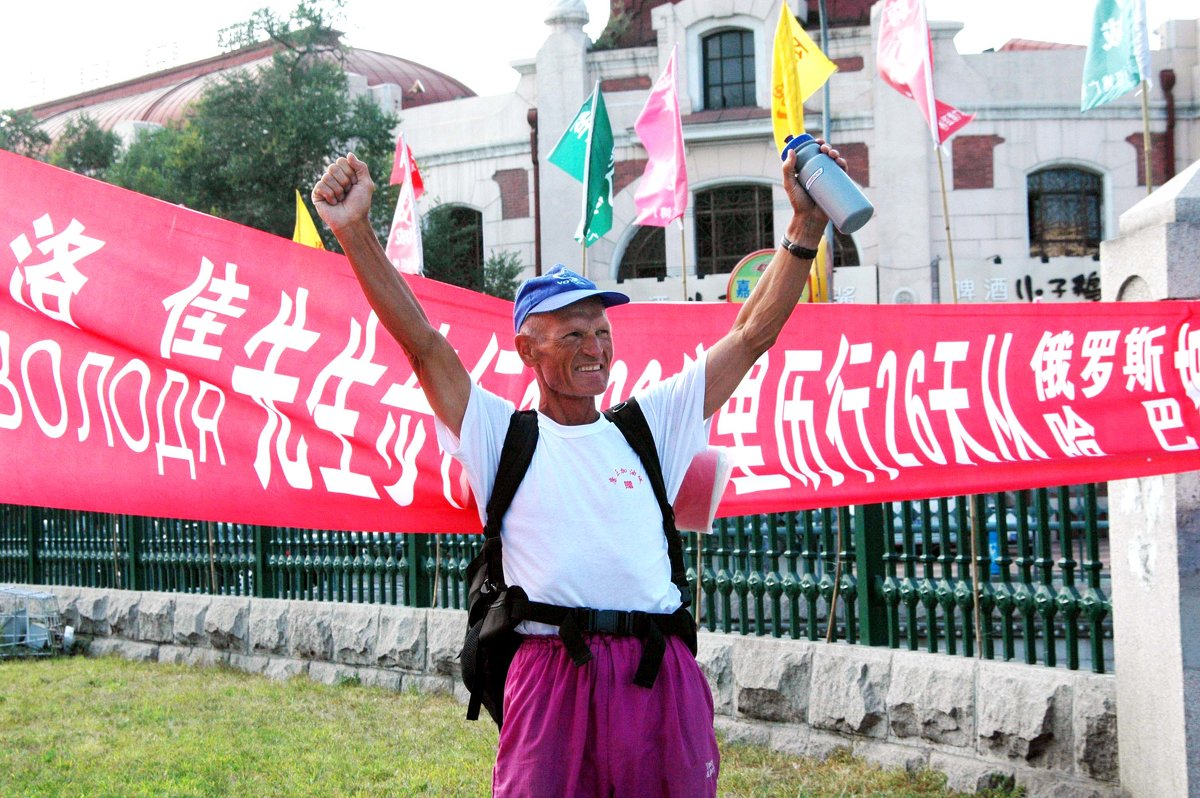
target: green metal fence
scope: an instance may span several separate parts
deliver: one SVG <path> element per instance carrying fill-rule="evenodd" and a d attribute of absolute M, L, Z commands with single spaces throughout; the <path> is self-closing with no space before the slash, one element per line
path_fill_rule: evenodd
<path fill-rule="evenodd" d="M 685 555 L 700 625 L 712 631 L 883 646 L 1106 672 L 1111 661 L 1111 605 L 1106 587 L 1107 514 L 1103 486 L 1079 486 L 720 519 L 711 534 L 687 536 Z M 466 607 L 466 568 L 482 541 L 478 534 L 400 535 L 215 523 L 0 505 L 0 582 L 458 608 Z"/>

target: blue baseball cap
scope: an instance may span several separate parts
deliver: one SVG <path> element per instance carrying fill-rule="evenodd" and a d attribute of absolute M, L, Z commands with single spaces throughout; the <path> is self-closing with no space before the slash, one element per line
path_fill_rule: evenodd
<path fill-rule="evenodd" d="M 526 317 L 532 313 L 550 312 L 591 297 L 598 297 L 606 308 L 630 302 L 629 296 L 619 292 L 599 290 L 595 283 L 568 269 L 560 263 L 544 274 L 530 279 L 523 283 L 517 293 L 514 303 L 514 332 L 519 331 Z"/>

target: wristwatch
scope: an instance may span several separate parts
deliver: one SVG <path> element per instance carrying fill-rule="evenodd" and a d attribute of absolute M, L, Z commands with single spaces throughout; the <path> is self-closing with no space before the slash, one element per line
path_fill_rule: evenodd
<path fill-rule="evenodd" d="M 816 258 L 818 250 L 805 247 L 793 242 L 785 236 L 780 240 L 780 246 L 796 257 L 807 260 L 812 260 Z"/>

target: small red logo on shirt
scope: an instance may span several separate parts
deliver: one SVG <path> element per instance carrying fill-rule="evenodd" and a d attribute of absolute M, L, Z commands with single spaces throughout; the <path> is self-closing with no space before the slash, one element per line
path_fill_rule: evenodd
<path fill-rule="evenodd" d="M 634 469 L 624 468 L 620 468 L 613 471 L 613 475 L 608 478 L 610 484 L 629 490 L 634 488 L 637 484 L 641 484 L 644 480 L 641 474 Z"/>

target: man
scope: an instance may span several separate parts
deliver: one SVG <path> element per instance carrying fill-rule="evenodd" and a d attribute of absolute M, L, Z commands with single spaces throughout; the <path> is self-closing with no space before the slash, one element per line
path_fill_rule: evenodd
<path fill-rule="evenodd" d="M 558 268 L 524 283 L 514 305 L 515 347 L 524 364 L 532 370 L 539 389 L 539 437 L 533 460 L 502 524 L 505 582 L 522 587 L 533 601 L 559 606 L 665 614 L 680 608 L 680 592 L 671 581 L 661 513 L 648 481 L 611 480 L 613 473 L 643 473 L 642 465 L 619 431 L 597 409 L 596 400 L 607 388 L 614 341 L 606 309 L 629 301 L 623 294 L 603 291 L 571 271 Z M 493 776 L 493 795 L 506 797 L 616 796 L 630 798 L 715 796 L 719 758 L 713 727 L 713 704 L 707 682 L 684 641 L 672 636 L 651 689 L 632 684 L 643 648 L 637 637 L 587 634 L 593 660 L 577 667 L 553 627 L 525 622 L 517 629 L 525 635 L 506 681 L 504 717 Z M 513 404 L 474 385 L 450 343 L 431 324 L 409 287 L 388 261 L 367 219 L 374 185 L 364 164 L 351 153 L 331 164 L 311 192 L 316 209 L 340 241 L 373 309 L 407 355 L 435 414 L 442 446 L 463 464 L 479 507 L 487 506 Z M 754 362 L 773 344 L 799 299 L 827 219 L 794 177 L 794 152 L 783 163 L 784 187 L 793 210 L 782 244 L 728 333 L 690 367 L 637 397 L 655 441 L 669 498 L 673 500 L 692 457 L 706 446 L 706 420 L 724 405 Z M 837 152 L 822 142 L 822 149 L 845 167 Z"/>

